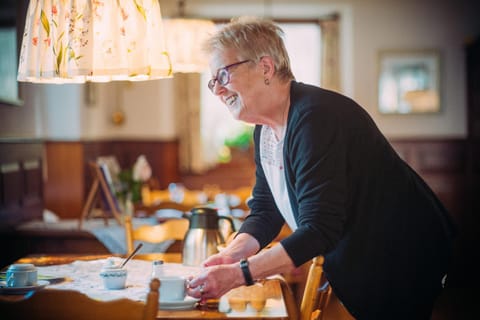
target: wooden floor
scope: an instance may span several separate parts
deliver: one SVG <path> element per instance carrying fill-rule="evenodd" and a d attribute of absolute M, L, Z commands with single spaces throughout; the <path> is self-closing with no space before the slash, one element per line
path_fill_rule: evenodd
<path fill-rule="evenodd" d="M 432 314 L 431 320 L 469 320 L 480 319 L 480 312 L 478 309 L 480 294 L 475 294 L 472 289 L 446 288 L 438 298 Z M 343 306 L 339 300 L 333 295 L 329 305 L 325 311 L 323 320 L 354 320 L 354 319 Z"/>

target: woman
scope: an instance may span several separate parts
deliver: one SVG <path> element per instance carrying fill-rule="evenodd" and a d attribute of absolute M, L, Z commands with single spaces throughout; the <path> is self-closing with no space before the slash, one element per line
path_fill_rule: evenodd
<path fill-rule="evenodd" d="M 352 315 L 359 319 L 429 319 L 435 299 L 441 288 L 441 281 L 446 274 L 454 228 L 447 212 L 424 181 L 397 155 L 366 112 L 352 100 L 339 94 L 295 81 L 290 68 L 289 59 L 282 38 L 282 31 L 271 22 L 253 18 L 241 18 L 225 26 L 209 39 L 206 45 L 213 77 L 207 85 L 219 97 L 236 119 L 255 124 L 254 140 L 255 146 L 256 180 L 250 205 L 251 211 L 234 240 L 221 252 L 204 261 L 205 271 L 190 282 L 189 294 L 194 297 L 211 298 L 218 297 L 235 287 L 252 284 L 252 280 L 292 270 L 318 255 L 325 256 L 324 270 L 335 293 Z M 294 230 L 292 234 L 270 249 L 260 251 L 276 237 L 285 221 Z"/>

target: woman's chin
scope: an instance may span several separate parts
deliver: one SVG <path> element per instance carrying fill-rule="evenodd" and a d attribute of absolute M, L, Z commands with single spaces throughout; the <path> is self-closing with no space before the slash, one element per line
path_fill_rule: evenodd
<path fill-rule="evenodd" d="M 228 109 L 234 119 L 238 120 L 242 120 L 241 117 L 241 107 L 237 106 L 238 105 L 234 105 L 232 106 L 228 106 Z"/>

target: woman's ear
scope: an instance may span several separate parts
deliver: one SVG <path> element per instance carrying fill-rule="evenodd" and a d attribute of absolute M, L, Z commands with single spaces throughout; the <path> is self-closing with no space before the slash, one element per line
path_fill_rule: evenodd
<path fill-rule="evenodd" d="M 261 66 L 263 69 L 263 73 L 264 77 L 270 78 L 273 76 L 275 68 L 275 65 L 273 59 L 269 56 L 263 56 L 260 61 L 261 62 Z"/>

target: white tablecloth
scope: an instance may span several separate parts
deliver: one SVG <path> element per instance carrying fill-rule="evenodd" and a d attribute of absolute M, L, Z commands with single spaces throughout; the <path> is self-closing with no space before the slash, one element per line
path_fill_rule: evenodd
<path fill-rule="evenodd" d="M 103 266 L 107 263 L 107 259 L 101 259 L 89 261 L 75 261 L 69 264 L 38 267 L 38 273 L 41 277 L 52 278 L 66 277 L 66 281 L 56 284 L 50 284 L 47 288 L 60 289 L 67 289 L 79 291 L 95 299 L 106 301 L 125 297 L 134 300 L 144 300 L 148 289 L 152 268 L 152 262 L 148 261 L 131 259 L 126 265 L 127 273 L 126 288 L 119 290 L 109 290 L 104 288 L 102 279 L 99 274 Z M 201 267 L 192 267 L 174 263 L 164 263 L 164 275 L 192 276 L 197 274 L 201 271 Z M 113 257 L 114 263 L 121 263 L 124 259 Z"/>
<path fill-rule="evenodd" d="M 126 266 L 128 272 L 125 289 L 117 290 L 109 290 L 104 288 L 102 279 L 99 274 L 102 267 L 106 264 L 108 259 L 99 259 L 90 261 L 75 261 L 69 264 L 38 267 L 38 273 L 41 278 L 48 277 L 56 278 L 65 277 L 67 280 L 56 284 L 49 284 L 47 288 L 56 289 L 66 289 L 79 291 L 97 300 L 106 301 L 122 298 L 126 298 L 138 301 L 144 301 L 147 293 L 152 269 L 152 262 L 148 261 L 134 259 L 128 262 Z M 262 311 L 256 311 L 249 303 L 244 311 L 236 311 L 231 309 L 229 305 L 227 296 L 223 295 L 219 302 L 219 311 L 226 313 L 227 317 L 232 318 L 242 317 L 240 318 L 250 317 L 255 318 L 260 316 L 269 317 L 283 317 L 287 315 L 286 307 L 282 300 L 277 298 L 267 298 L 265 307 Z M 167 276 L 194 276 L 198 274 L 202 271 L 202 267 L 191 267 L 176 263 L 164 263 L 164 274 Z M 113 257 L 115 263 L 121 263 L 124 259 Z"/>

